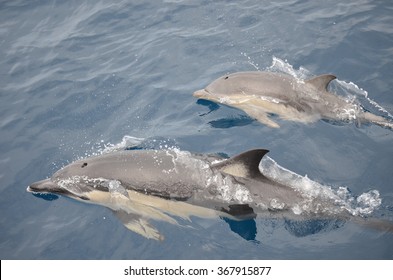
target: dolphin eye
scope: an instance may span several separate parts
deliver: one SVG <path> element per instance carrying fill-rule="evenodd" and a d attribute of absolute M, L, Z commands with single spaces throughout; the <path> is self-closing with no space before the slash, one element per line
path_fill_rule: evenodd
<path fill-rule="evenodd" d="M 83 168 L 87 166 L 88 164 L 86 162 L 82 164 L 81 168 Z"/>
<path fill-rule="evenodd" d="M 227 76 L 223 79 L 227 80 L 229 77 Z"/>

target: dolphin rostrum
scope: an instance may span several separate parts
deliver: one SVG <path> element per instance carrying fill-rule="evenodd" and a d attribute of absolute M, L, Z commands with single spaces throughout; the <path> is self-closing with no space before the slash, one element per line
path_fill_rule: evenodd
<path fill-rule="evenodd" d="M 255 218 L 256 214 L 269 217 L 279 216 L 292 219 L 338 216 L 346 221 L 353 216 L 345 208 L 336 206 L 333 198 L 326 197 L 310 198 L 310 196 L 298 190 L 265 177 L 259 170 L 259 164 L 262 158 L 268 151 L 263 149 L 247 151 L 231 158 L 225 159 L 211 155 L 199 155 L 177 150 L 131 150 L 119 151 L 75 161 L 54 173 L 52 177 L 32 184 L 26 190 L 35 193 L 50 193 L 62 195 L 85 202 L 102 205 L 111 209 L 127 228 L 148 238 L 162 240 L 163 236 L 150 224 L 149 220 L 163 221 L 178 224 L 179 219 L 189 220 L 190 216 L 207 217 L 218 217 L 239 221 Z M 385 229 L 386 225 L 379 225 L 373 226 Z"/>
<path fill-rule="evenodd" d="M 393 123 L 380 116 L 364 111 L 360 105 L 349 101 L 339 96 L 328 91 L 327 87 L 330 82 L 337 78 L 333 75 L 328 74 L 315 77 L 304 81 L 298 80 L 290 75 L 278 73 L 257 71 L 239 72 L 223 76 L 217 79 L 211 83 L 204 89 L 196 91 L 193 95 L 198 98 L 212 101 L 241 109 L 253 118 L 270 127 L 279 128 L 278 124 L 269 118 L 270 114 L 278 115 L 281 119 L 306 123 L 311 123 L 320 119 L 324 119 L 336 121 L 356 121 L 360 123 L 374 123 L 381 126 L 393 129 Z"/>

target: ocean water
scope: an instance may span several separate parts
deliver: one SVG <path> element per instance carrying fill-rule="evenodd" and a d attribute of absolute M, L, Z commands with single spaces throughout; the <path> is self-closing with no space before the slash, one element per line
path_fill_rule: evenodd
<path fill-rule="evenodd" d="M 230 156 L 252 148 L 270 149 L 269 156 L 260 166 L 269 175 L 312 192 L 319 188 L 340 196 L 357 214 L 393 221 L 393 131 L 374 125 L 320 121 L 308 125 L 275 119 L 281 125 L 281 129 L 272 129 L 257 122 L 238 109 L 195 99 L 191 94 L 223 74 L 239 71 L 263 70 L 285 72 L 302 79 L 325 73 L 335 74 L 338 78 L 329 88 L 349 99 L 356 99 L 365 109 L 392 120 L 393 108 L 393 1 L 348 1 L 221 1 L 0 1 L 0 259 L 393 259 L 393 234 L 366 228 L 351 222 L 329 221 L 305 221 L 301 223 L 283 219 L 257 219 L 241 224 L 232 224 L 221 218 L 211 219 L 193 218 L 184 228 L 163 222 L 154 224 L 167 238 L 163 241 L 149 240 L 126 229 L 107 208 L 82 203 L 63 197 L 36 197 L 25 190 L 30 183 L 43 179 L 73 160 L 107 151 L 135 146 L 154 149 L 173 148 L 198 153 L 218 153 Z M 255 238 L 246 238 L 239 233 L 256 227 Z"/>

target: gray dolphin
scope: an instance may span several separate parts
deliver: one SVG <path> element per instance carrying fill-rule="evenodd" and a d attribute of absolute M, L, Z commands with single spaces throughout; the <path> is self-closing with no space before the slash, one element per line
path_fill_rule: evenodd
<path fill-rule="evenodd" d="M 269 118 L 269 114 L 274 114 L 286 120 L 301 122 L 306 123 L 311 123 L 321 119 L 344 121 L 350 121 L 355 120 L 360 123 L 365 123 L 370 122 L 384 127 L 393 128 L 393 124 L 384 118 L 365 111 L 357 104 L 348 101 L 343 98 L 328 91 L 327 87 L 330 82 L 337 78 L 330 74 L 318 76 L 308 80 L 302 81 L 296 79 L 290 75 L 270 72 L 253 71 L 251 72 L 238 72 L 223 76 L 217 79 L 211 83 L 204 89 L 196 91 L 193 95 L 198 98 L 212 101 L 241 109 L 249 115 L 264 124 L 270 127 L 279 128 L 278 124 Z"/>
<path fill-rule="evenodd" d="M 242 220 L 255 218 L 256 214 L 271 217 L 288 217 L 292 219 L 337 216 L 346 220 L 352 215 L 348 211 L 335 205 L 334 199 L 326 198 L 313 199 L 293 188 L 279 183 L 264 176 L 258 168 L 262 157 L 269 151 L 261 149 L 247 151 L 228 159 L 206 155 L 198 155 L 176 150 L 134 150 L 120 151 L 75 161 L 56 172 L 52 177 L 32 184 L 26 190 L 35 193 L 50 193 L 62 195 L 85 202 L 102 205 L 111 209 L 127 228 L 148 238 L 162 240 L 163 236 L 150 224 L 149 220 L 163 221 L 176 224 L 182 219 L 189 220 L 190 216 L 207 217 L 220 217 L 233 220 Z"/>

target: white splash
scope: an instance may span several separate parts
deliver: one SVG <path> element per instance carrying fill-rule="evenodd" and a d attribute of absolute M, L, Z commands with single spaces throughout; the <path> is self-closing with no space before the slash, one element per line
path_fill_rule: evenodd
<path fill-rule="evenodd" d="M 382 201 L 379 192 L 376 190 L 371 190 L 358 196 L 357 198 L 350 194 L 349 190 L 345 187 L 341 187 L 335 188 L 330 186 L 324 185 L 310 179 L 306 176 L 302 176 L 280 166 L 274 160 L 267 156 L 265 156 L 261 162 L 259 168 L 263 174 L 273 180 L 293 188 L 299 191 L 305 199 L 300 205 L 295 205 L 292 210 L 296 214 L 300 214 L 304 212 L 322 212 L 334 214 L 340 212 L 341 210 L 345 210 L 356 216 L 369 215 L 381 205 Z M 331 201 L 335 204 L 327 203 L 321 204 L 320 201 Z"/>
<path fill-rule="evenodd" d="M 358 96 L 365 99 L 368 103 L 372 105 L 377 111 L 381 112 L 387 116 L 388 118 L 393 119 L 393 115 L 391 114 L 384 108 L 375 101 L 368 97 L 368 92 L 352 82 L 348 82 L 342 81 L 337 79 L 338 84 L 342 87 L 347 91 L 347 92 L 355 94 L 348 96 L 355 99 L 357 95 Z"/>
<path fill-rule="evenodd" d="M 176 172 L 180 172 L 176 168 L 179 164 L 187 167 L 186 168 L 195 171 L 188 175 L 198 181 L 203 182 L 207 189 L 211 189 L 223 201 L 230 203 L 251 203 L 252 201 L 251 195 L 248 189 L 241 185 L 234 182 L 230 177 L 222 176 L 221 173 L 212 171 L 207 161 L 197 158 L 187 151 L 182 151 L 177 148 L 169 148 L 167 154 L 171 156 Z"/>
<path fill-rule="evenodd" d="M 270 208 L 280 210 L 284 209 L 285 205 L 285 203 L 281 202 L 277 199 L 275 199 L 275 198 L 271 200 L 270 203 Z"/>
<path fill-rule="evenodd" d="M 108 188 L 108 190 L 112 196 L 122 195 L 126 197 L 128 197 L 128 194 L 125 188 L 122 186 L 120 181 L 116 180 L 106 180 L 103 185 Z"/>
<path fill-rule="evenodd" d="M 257 70 L 257 71 L 260 70 L 259 67 L 258 63 L 255 63 L 252 59 L 247 53 L 241 52 L 241 56 L 242 55 L 247 58 L 247 62 Z"/>
<path fill-rule="evenodd" d="M 125 149 L 134 147 L 142 143 L 145 139 L 143 138 L 139 138 L 131 136 L 125 135 L 123 137 L 121 142 L 116 144 L 108 143 L 104 144 L 104 147 L 98 151 L 99 154 L 103 154 L 110 153 L 116 151 L 123 150 Z"/>
<path fill-rule="evenodd" d="M 220 174 L 216 174 L 208 180 L 208 187 L 215 187 L 217 192 L 218 197 L 223 201 L 229 203 L 239 203 L 241 204 L 246 203 L 250 203 L 253 201 L 250 193 L 248 189 L 243 186 L 239 184 L 234 183 L 229 177 L 224 177 Z"/>
<path fill-rule="evenodd" d="M 302 67 L 301 67 L 297 70 L 293 68 L 294 67 L 290 64 L 289 64 L 287 60 L 283 60 L 273 56 L 272 61 L 272 65 L 267 68 L 266 70 L 268 71 L 285 73 L 290 75 L 297 79 L 298 81 L 302 81 L 307 78 L 311 76 L 311 72 L 306 69 Z"/>
<path fill-rule="evenodd" d="M 59 187 L 64 189 L 78 196 L 82 195 L 86 192 L 90 192 L 85 187 L 90 187 L 93 189 L 100 187 L 107 188 L 112 197 L 116 197 L 120 195 L 127 197 L 129 196 L 125 188 L 122 186 L 120 181 L 116 180 L 110 180 L 103 178 L 90 178 L 86 176 L 82 176 L 76 175 L 65 179 L 59 180 L 57 183 Z"/>

